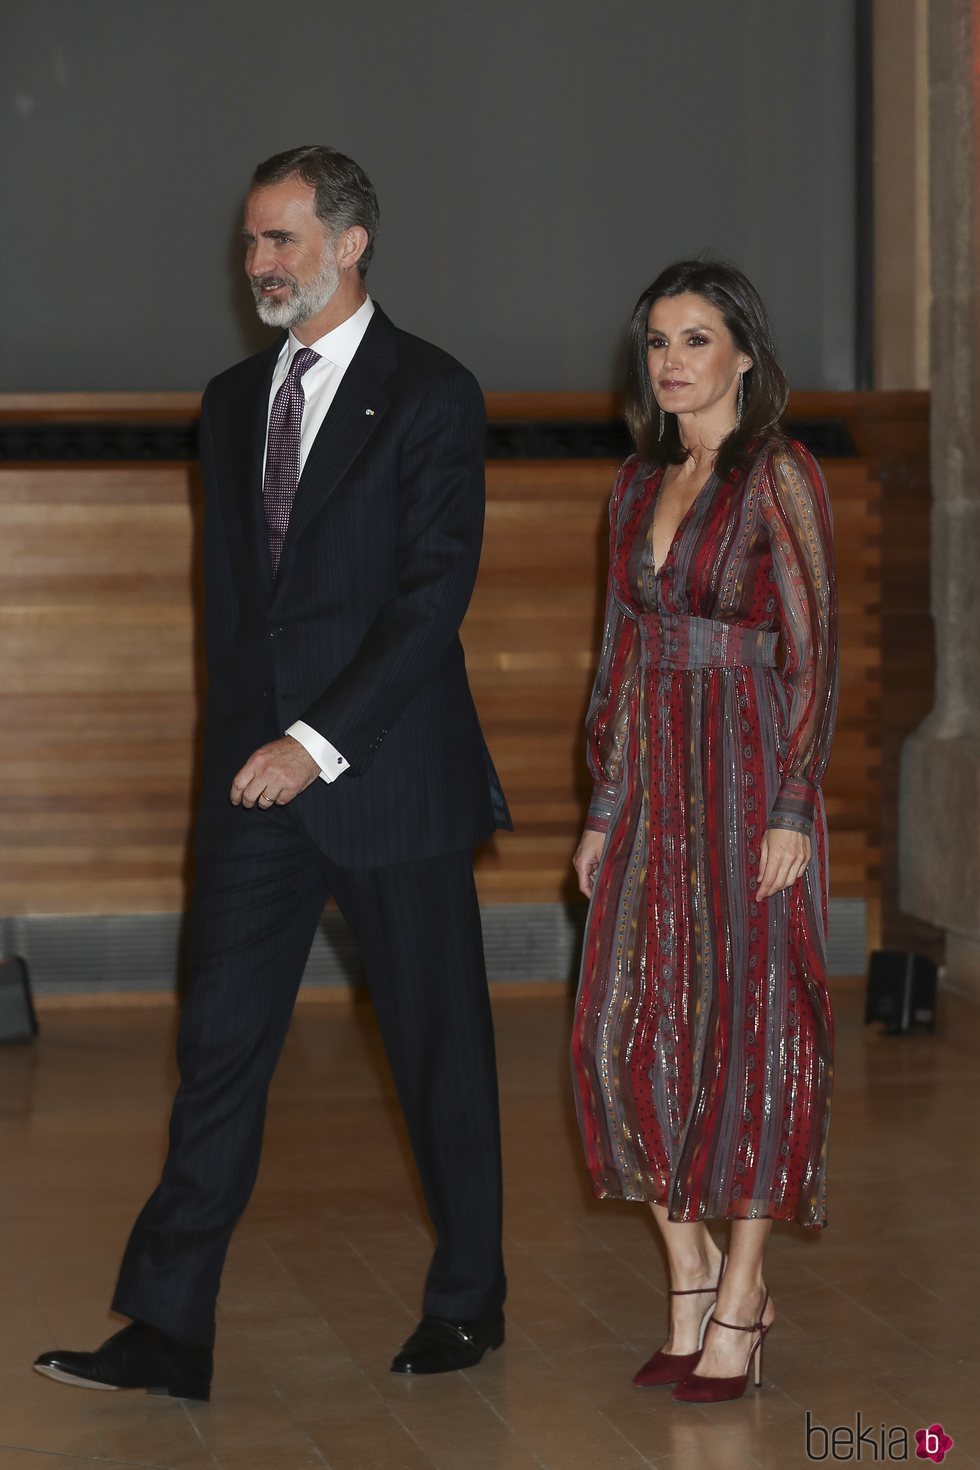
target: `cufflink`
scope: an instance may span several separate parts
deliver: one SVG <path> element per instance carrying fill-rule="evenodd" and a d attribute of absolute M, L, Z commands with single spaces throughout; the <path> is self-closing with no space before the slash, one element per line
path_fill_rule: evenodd
<path fill-rule="evenodd" d="M 375 416 L 375 412 L 372 408 L 368 408 L 364 410 L 366 416 Z"/>

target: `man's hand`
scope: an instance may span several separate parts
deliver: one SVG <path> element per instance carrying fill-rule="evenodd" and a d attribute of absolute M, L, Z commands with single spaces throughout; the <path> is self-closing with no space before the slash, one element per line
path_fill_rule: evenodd
<path fill-rule="evenodd" d="M 785 888 L 792 886 L 804 872 L 811 859 L 811 845 L 809 837 L 789 830 L 778 828 L 768 828 L 762 840 L 758 883 L 754 896 L 756 900 L 766 899 Z"/>
<path fill-rule="evenodd" d="M 287 735 L 258 749 L 236 775 L 231 786 L 230 799 L 233 804 L 251 808 L 258 804 L 260 808 L 269 809 L 273 804 L 286 805 L 316 780 L 320 774 L 320 769 L 302 745 L 291 736 Z"/>
<path fill-rule="evenodd" d="M 573 859 L 573 866 L 578 877 L 580 891 L 588 898 L 592 898 L 595 876 L 606 840 L 606 834 L 586 828 Z"/>

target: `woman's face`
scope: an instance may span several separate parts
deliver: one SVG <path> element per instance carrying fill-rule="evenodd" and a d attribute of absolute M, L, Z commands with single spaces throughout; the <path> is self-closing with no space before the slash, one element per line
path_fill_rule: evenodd
<path fill-rule="evenodd" d="M 653 303 L 648 314 L 647 343 L 647 368 L 657 404 L 665 411 L 677 414 L 702 414 L 714 409 L 729 411 L 734 420 L 739 373 L 752 367 L 752 359 L 738 348 L 719 310 L 705 298 L 692 291 L 675 296 L 660 298 Z"/>

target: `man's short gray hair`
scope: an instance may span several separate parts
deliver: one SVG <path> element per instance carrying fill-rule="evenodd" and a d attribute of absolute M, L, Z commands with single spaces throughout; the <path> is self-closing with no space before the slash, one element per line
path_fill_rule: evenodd
<path fill-rule="evenodd" d="M 357 163 L 337 150 L 324 145 L 308 145 L 276 154 L 258 165 L 252 177 L 252 187 L 267 187 L 297 177 L 315 190 L 314 212 L 329 228 L 334 238 L 353 226 L 361 226 L 368 234 L 368 243 L 358 261 L 359 275 L 365 276 L 373 252 L 380 216 L 377 198 L 371 182 Z"/>

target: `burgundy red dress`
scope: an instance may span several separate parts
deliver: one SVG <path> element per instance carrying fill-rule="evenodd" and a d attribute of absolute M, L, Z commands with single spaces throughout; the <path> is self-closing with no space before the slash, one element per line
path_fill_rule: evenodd
<path fill-rule="evenodd" d="M 589 912 L 572 1048 L 578 1118 L 595 1195 L 659 1203 L 673 1220 L 767 1218 L 825 1225 L 825 1164 L 832 1072 L 832 1019 L 826 983 L 827 837 L 820 783 L 829 755 L 837 704 L 837 622 L 830 508 L 821 471 L 801 444 L 773 437 L 748 472 L 723 480 L 712 474 L 680 525 L 662 567 L 653 567 L 652 525 L 662 473 L 629 458 L 619 473 L 610 505 L 610 576 L 601 660 L 588 719 L 588 756 L 596 784 L 587 826 L 607 833 Z M 795 886 L 759 903 L 752 897 L 766 827 L 784 827 L 811 835 L 812 862 Z"/>

